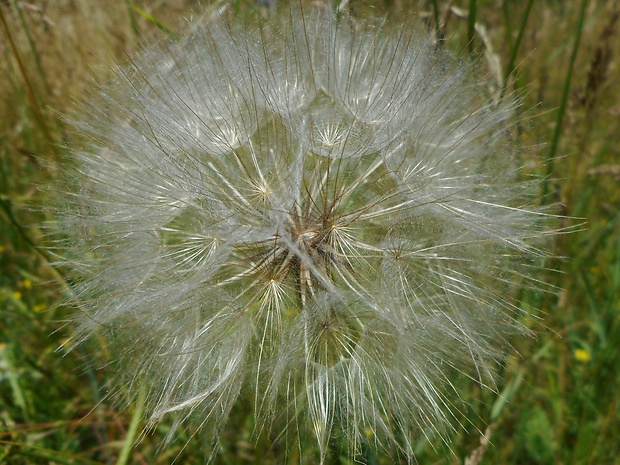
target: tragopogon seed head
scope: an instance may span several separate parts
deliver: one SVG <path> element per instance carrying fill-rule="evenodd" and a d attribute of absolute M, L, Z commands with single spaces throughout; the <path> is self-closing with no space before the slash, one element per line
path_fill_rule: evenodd
<path fill-rule="evenodd" d="M 347 433 L 353 454 L 362 441 L 396 445 L 410 459 L 415 436 L 442 429 L 454 407 L 446 390 L 455 371 L 470 373 L 485 384 L 508 334 L 522 329 L 513 317 L 517 309 L 508 298 L 510 286 L 528 281 L 522 259 L 540 254 L 532 245 L 545 217 L 528 206 L 532 186 L 519 180 L 520 164 L 507 144 L 511 106 L 484 101 L 467 72 L 434 47 L 422 32 L 366 24 L 325 11 L 292 11 L 286 22 L 242 30 L 216 18 L 176 43 L 147 51 L 100 91 L 84 121 L 75 124 L 88 141 L 77 151 L 77 186 L 62 224 L 68 233 L 80 312 L 78 340 L 100 333 L 107 336 L 129 379 L 148 385 L 147 407 L 153 424 L 171 413 L 179 421 L 192 416 L 217 436 L 241 390 L 254 393 L 256 418 L 267 428 L 284 413 L 289 427 L 315 434 L 323 458 L 334 428 Z"/>

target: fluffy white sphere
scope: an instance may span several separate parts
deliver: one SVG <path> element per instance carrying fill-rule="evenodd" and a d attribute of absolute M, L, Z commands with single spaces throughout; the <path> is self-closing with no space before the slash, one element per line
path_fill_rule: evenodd
<path fill-rule="evenodd" d="M 287 20 L 243 29 L 216 18 L 175 43 L 148 50 L 101 89 L 78 128 L 85 142 L 76 151 L 76 186 L 61 224 L 69 236 L 69 261 L 76 278 L 74 289 L 79 307 L 78 341 L 98 334 L 107 337 L 124 376 L 148 387 L 147 406 L 152 423 L 172 413 L 178 422 L 194 416 L 216 437 L 241 391 L 253 393 L 257 420 L 268 427 L 282 414 L 291 428 L 315 434 L 323 459 L 335 426 L 347 434 L 354 453 L 361 441 L 396 446 L 410 459 L 415 436 L 442 429 L 455 404 L 448 389 L 455 371 L 464 371 L 485 384 L 505 344 L 505 335 L 520 331 L 509 289 L 529 280 L 525 261 L 540 253 L 531 244 L 540 235 L 544 216 L 529 205 L 533 185 L 522 181 L 519 162 L 509 144 L 511 106 L 486 101 L 466 70 L 436 48 L 423 32 L 366 23 L 324 11 L 301 12 L 293 9 Z"/>

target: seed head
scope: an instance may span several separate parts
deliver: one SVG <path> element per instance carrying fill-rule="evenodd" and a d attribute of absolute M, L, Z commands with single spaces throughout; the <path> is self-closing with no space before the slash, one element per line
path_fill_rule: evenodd
<path fill-rule="evenodd" d="M 79 306 L 77 341 L 103 334 L 118 360 L 121 374 L 135 386 L 146 383 L 148 416 L 153 424 L 170 414 L 178 423 L 192 416 L 216 437 L 240 393 L 252 395 L 258 424 L 268 429 L 284 417 L 286 432 L 311 432 L 317 439 L 322 460 L 334 431 L 346 433 L 354 454 L 362 442 L 397 446 L 406 457 L 413 458 L 412 443 L 417 436 L 443 430 L 457 403 L 450 391 L 452 377 L 460 371 L 487 385 L 509 334 L 521 331 L 510 296 L 511 287 L 529 283 L 527 261 L 540 253 L 533 245 L 545 216 L 531 207 L 532 184 L 522 181 L 521 165 L 509 143 L 512 106 L 488 101 L 468 70 L 434 47 L 425 34 L 410 27 L 393 28 L 320 11 L 301 12 L 294 9 L 285 21 L 253 28 L 228 25 L 223 19 L 212 20 L 175 43 L 147 50 L 99 91 L 83 120 L 75 124 L 85 141 L 76 151 L 76 183 L 62 224 L 69 237 L 69 261 L 77 278 L 74 288 Z"/>

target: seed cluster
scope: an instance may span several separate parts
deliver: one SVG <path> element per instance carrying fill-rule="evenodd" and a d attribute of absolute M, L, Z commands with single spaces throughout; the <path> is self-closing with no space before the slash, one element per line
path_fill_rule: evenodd
<path fill-rule="evenodd" d="M 309 431 L 316 436 L 322 461 L 336 428 L 347 434 L 354 455 L 362 442 L 396 446 L 410 460 L 417 435 L 442 431 L 455 407 L 447 392 L 457 372 L 472 374 L 482 384 L 488 383 L 508 335 L 523 330 L 514 317 L 519 310 L 508 297 L 516 285 L 532 285 L 527 260 L 541 253 L 534 246 L 546 217 L 530 205 L 534 184 L 521 180 L 520 165 L 507 136 L 513 106 L 484 100 L 466 68 L 456 66 L 447 54 L 436 51 L 425 34 L 407 27 L 391 28 L 317 10 L 303 12 L 294 6 L 286 20 L 243 29 L 216 18 L 178 42 L 147 51 L 101 90 L 83 121 L 74 123 L 85 141 L 76 151 L 76 184 L 61 225 L 69 234 L 69 263 L 77 277 L 74 289 L 79 307 L 78 342 L 103 332 L 132 384 L 148 384 L 147 406 L 152 423 L 172 415 L 176 426 L 190 416 L 216 437 L 241 392 L 251 392 L 258 424 L 282 429 L 290 436 Z"/>

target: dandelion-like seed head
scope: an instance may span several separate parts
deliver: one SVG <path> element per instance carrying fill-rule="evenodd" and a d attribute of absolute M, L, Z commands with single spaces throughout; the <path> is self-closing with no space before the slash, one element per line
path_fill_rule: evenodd
<path fill-rule="evenodd" d="M 192 416 L 216 437 L 241 391 L 252 393 L 259 425 L 267 429 L 284 417 L 285 431 L 313 433 L 323 459 L 335 429 L 345 432 L 355 454 L 361 443 L 394 444 L 411 460 L 416 436 L 441 432 L 454 408 L 446 390 L 456 370 L 467 373 L 487 384 L 508 334 L 522 330 L 509 297 L 512 286 L 531 284 L 526 260 L 541 253 L 533 246 L 546 216 L 529 206 L 532 186 L 521 180 L 520 165 L 506 139 L 512 106 L 484 101 L 470 77 L 420 31 L 368 24 L 324 11 L 302 12 L 293 7 L 287 21 L 244 30 L 215 18 L 176 43 L 147 51 L 101 90 L 86 119 L 75 124 L 86 141 L 75 153 L 77 186 L 62 224 L 69 234 L 77 300 L 82 310 L 78 325 L 79 341 L 103 332 L 130 380 L 148 385 L 147 406 L 152 424 L 171 414 L 178 423 Z"/>

